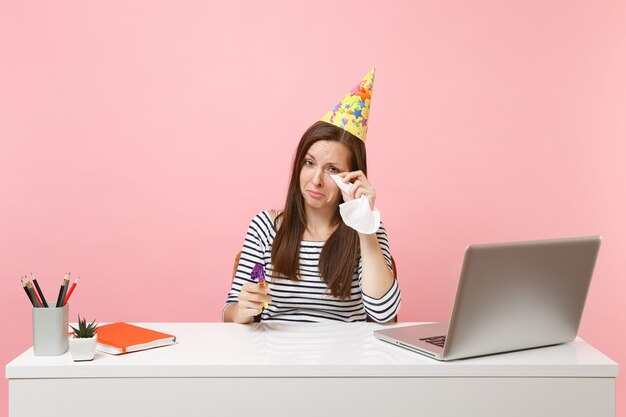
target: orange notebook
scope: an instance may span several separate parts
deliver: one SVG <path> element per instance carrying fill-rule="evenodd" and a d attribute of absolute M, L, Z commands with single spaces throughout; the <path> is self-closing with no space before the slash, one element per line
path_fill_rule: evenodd
<path fill-rule="evenodd" d="M 97 335 L 97 349 L 103 352 L 111 354 L 121 354 L 175 344 L 177 340 L 175 336 L 122 322 L 118 322 L 99 326 L 96 331 Z"/>

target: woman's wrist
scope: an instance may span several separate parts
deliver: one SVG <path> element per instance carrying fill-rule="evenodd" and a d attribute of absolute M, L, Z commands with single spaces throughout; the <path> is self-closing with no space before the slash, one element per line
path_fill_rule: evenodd
<path fill-rule="evenodd" d="M 244 324 L 250 323 L 253 321 L 253 317 L 243 317 L 239 312 L 239 303 L 237 302 L 231 304 L 227 306 L 224 312 L 224 322 L 231 322 L 235 323 Z"/>

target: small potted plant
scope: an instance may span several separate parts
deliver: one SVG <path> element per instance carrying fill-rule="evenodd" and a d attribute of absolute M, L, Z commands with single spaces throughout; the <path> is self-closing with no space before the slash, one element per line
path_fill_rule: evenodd
<path fill-rule="evenodd" d="M 78 319 L 78 327 L 70 326 L 74 332 L 72 336 L 69 340 L 70 350 L 71 355 L 74 361 L 89 361 L 94 358 L 97 344 L 97 336 L 96 332 L 98 324 L 94 321 L 88 324 L 84 317 L 81 319 L 79 314 Z"/>

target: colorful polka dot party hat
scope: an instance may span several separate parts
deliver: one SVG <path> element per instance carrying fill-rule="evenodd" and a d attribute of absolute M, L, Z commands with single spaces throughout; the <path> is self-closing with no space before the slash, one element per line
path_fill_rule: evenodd
<path fill-rule="evenodd" d="M 348 91 L 341 101 L 331 108 L 331 110 L 322 117 L 321 121 L 327 122 L 348 131 L 361 140 L 365 142 L 373 86 L 375 74 L 375 69 L 372 69 L 358 84 Z"/>

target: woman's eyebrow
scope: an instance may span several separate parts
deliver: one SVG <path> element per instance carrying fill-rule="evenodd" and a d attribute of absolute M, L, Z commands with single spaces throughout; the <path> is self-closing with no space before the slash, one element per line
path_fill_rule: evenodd
<path fill-rule="evenodd" d="M 340 167 L 344 166 L 341 164 L 343 163 L 337 162 L 329 162 L 325 164 L 328 165 L 332 165 Z"/>

